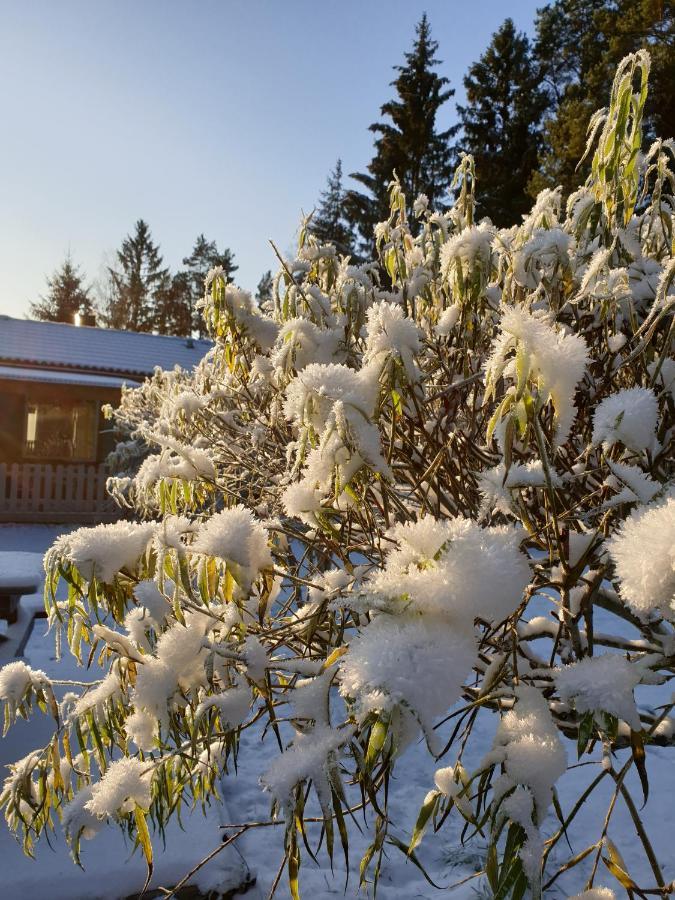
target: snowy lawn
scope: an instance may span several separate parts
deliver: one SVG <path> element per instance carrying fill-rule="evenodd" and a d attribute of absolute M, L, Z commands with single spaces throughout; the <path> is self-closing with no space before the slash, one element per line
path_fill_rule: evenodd
<path fill-rule="evenodd" d="M 74 866 L 57 826 L 57 837 L 51 849 L 44 840 L 38 845 L 36 862 L 26 858 L 4 825 L 0 831 L 0 865 L 3 900 L 49 896 L 50 900 L 96 898 L 116 900 L 140 890 L 145 877 L 145 864 L 113 825 L 82 845 L 83 872 Z M 223 785 L 227 808 L 211 810 L 205 819 L 199 810 L 183 818 L 184 832 L 175 824 L 168 830 L 165 850 L 156 838 L 154 884 L 171 885 L 220 843 L 221 823 L 269 822 L 269 796 L 262 791 L 257 779 L 279 753 L 273 733 L 250 729 L 242 735 L 238 773 L 225 776 Z M 231 887 L 242 882 L 249 868 L 258 881 L 245 894 L 251 900 L 265 900 L 283 857 L 283 826 L 278 824 L 250 830 L 237 841 L 240 853 L 226 849 L 201 871 L 196 882 L 204 887 L 218 883 Z M 675 878 L 673 786 L 675 782 L 671 750 L 648 746 L 647 761 L 651 790 L 648 806 L 641 814 L 653 839 L 655 852 L 667 879 Z M 488 835 L 461 846 L 462 818 L 454 811 L 438 835 L 426 834 L 418 854 L 432 880 L 444 887 L 462 879 L 483 866 Z M 345 864 L 337 841 L 333 871 L 323 848 L 315 864 L 303 847 L 300 883 L 302 897 L 358 896 L 358 861 L 373 837 L 373 820 L 357 812 L 354 817 L 363 831 L 350 827 L 352 873 L 345 892 Z M 389 804 L 396 837 L 407 842 L 424 795 L 434 786 L 435 765 L 422 742 L 410 747 L 398 764 L 390 788 Z M 387 900 L 439 897 L 417 868 L 393 846 L 389 846 L 377 894 Z M 78 667 L 69 654 L 57 665 L 51 635 L 45 636 L 46 621 L 38 619 L 25 651 L 26 662 L 51 676 L 85 681 L 96 676 Z M 620 797 L 608 833 L 620 849 L 629 870 L 638 883 L 650 883 L 650 866 L 634 834 L 629 812 Z M 52 721 L 38 712 L 29 724 L 20 720 L 0 742 L 0 763 L 13 762 L 51 735 Z M 612 794 L 612 783 L 606 779 L 580 814 L 570 835 L 574 853 L 598 839 Z M 42 554 L 62 528 L 41 526 L 0 527 L 0 551 L 24 551 Z M 569 812 L 569 798 L 577 798 L 600 771 L 597 753 L 590 764 L 587 757 L 558 781 L 557 789 L 564 812 Z M 490 714 L 480 715 L 463 758 L 470 771 L 491 747 L 499 720 Z M 593 853 L 580 867 L 558 880 L 548 895 L 566 897 L 582 889 L 594 857 Z M 470 880 L 451 894 L 459 899 L 490 895 L 483 878 Z M 549 874 L 572 853 L 562 843 L 547 868 Z M 600 861 L 597 883 L 620 889 Z M 635 771 L 628 775 L 627 784 L 636 799 L 642 795 Z M 40 594 L 22 600 L 26 608 L 41 608 Z M 281 899 L 290 896 L 284 875 L 276 895 Z M 307 828 L 313 848 L 319 836 L 318 824 Z M 567 760 L 574 762 L 577 748 L 566 741 Z M 445 741 L 450 734 L 454 721 L 439 729 Z M 555 831 L 555 818 L 548 816 L 546 833 Z M 626 761 L 628 751 L 618 753 L 617 769 Z M 532 614 L 546 614 L 544 599 L 539 609 L 532 608 Z M 665 687 L 662 699 L 670 699 L 670 690 Z M 597 630 L 603 626 L 598 612 Z M 454 747 L 447 760 L 454 760 Z"/>

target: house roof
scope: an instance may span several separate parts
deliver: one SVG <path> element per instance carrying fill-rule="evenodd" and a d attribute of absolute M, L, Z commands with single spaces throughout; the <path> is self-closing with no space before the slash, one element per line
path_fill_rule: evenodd
<path fill-rule="evenodd" d="M 170 369 L 177 365 L 190 371 L 212 347 L 211 341 L 67 324 L 17 319 L 2 315 L 0 319 L 0 364 L 12 366 L 38 366 L 56 370 L 85 371 L 93 373 L 150 375 L 157 365 L 164 369 Z"/>
<path fill-rule="evenodd" d="M 12 366 L 0 365 L 0 380 L 26 381 L 55 384 L 66 384 L 118 389 L 125 385 L 129 387 L 135 387 L 139 385 L 139 375 L 134 379 L 127 377 L 95 374 L 86 372 L 55 370 L 22 366 Z"/>

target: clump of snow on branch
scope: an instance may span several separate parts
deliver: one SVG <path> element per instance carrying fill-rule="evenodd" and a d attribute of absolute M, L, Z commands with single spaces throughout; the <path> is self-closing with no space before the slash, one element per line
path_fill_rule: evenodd
<path fill-rule="evenodd" d="M 60 560 L 64 560 L 75 568 L 86 581 L 95 579 L 108 584 L 119 571 L 125 568 L 133 570 L 146 550 L 154 532 L 154 524 L 150 523 L 139 524 L 130 522 L 96 525 L 91 528 L 82 528 L 61 537 L 47 553 L 45 559 L 45 567 L 49 568 Z"/>
<path fill-rule="evenodd" d="M 537 386 L 538 393 L 543 403 L 550 399 L 554 406 L 557 425 L 556 442 L 561 445 L 566 440 L 575 415 L 574 396 L 577 386 L 583 377 L 588 360 L 588 349 L 583 337 L 556 329 L 542 317 L 538 317 L 524 309 L 515 307 L 504 311 L 500 323 L 500 334 L 495 342 L 492 355 L 487 363 L 486 376 L 488 383 L 493 384 L 502 376 L 520 384 L 532 379 Z"/>
<path fill-rule="evenodd" d="M 604 712 L 623 720 L 636 732 L 642 728 L 633 696 L 634 689 L 641 681 L 642 673 L 636 664 L 631 663 L 619 654 L 606 653 L 598 656 L 584 658 L 559 670 L 555 676 L 555 682 L 562 700 L 573 703 L 575 709 L 582 714 L 588 712 Z"/>
<path fill-rule="evenodd" d="M 148 810 L 151 803 L 152 779 L 152 764 L 132 757 L 120 759 L 112 763 L 101 779 L 92 786 L 91 795 L 83 807 L 99 819 L 119 813 L 131 812 L 137 806 L 144 810 Z"/>
<path fill-rule="evenodd" d="M 271 567 L 273 561 L 267 545 L 267 535 L 264 529 L 255 519 L 251 511 L 240 505 L 236 505 L 212 516 L 199 531 L 190 548 L 192 552 L 228 562 L 235 567 L 247 584 L 254 580 L 263 569 Z"/>
<path fill-rule="evenodd" d="M 607 546 L 620 584 L 621 598 L 642 618 L 656 611 L 668 617 L 675 616 L 673 601 L 675 594 L 675 544 L 673 540 L 675 533 L 675 496 L 671 493 L 661 501 L 633 510 Z"/>
<path fill-rule="evenodd" d="M 656 397 L 652 391 L 642 387 L 635 387 L 620 391 L 607 397 L 598 406 L 593 417 L 593 443 L 598 444 L 602 443 L 607 449 L 617 443 L 622 443 L 631 450 L 640 451 L 650 449 L 654 440 L 658 414 L 658 406 Z"/>
<path fill-rule="evenodd" d="M 536 689 L 529 687 L 518 687 L 515 692 L 516 702 L 514 708 L 503 716 L 496 734 L 494 748 L 488 762 L 500 761 L 505 769 L 495 786 L 496 801 L 504 796 L 500 812 L 524 828 L 527 839 L 522 852 L 523 867 L 531 886 L 535 889 L 540 883 L 540 872 L 543 838 L 539 830 L 552 799 L 552 790 L 557 780 L 565 771 L 567 766 L 566 755 L 545 700 Z"/>

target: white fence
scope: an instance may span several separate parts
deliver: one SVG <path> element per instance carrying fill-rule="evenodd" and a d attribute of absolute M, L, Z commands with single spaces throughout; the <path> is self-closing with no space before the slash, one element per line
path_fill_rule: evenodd
<path fill-rule="evenodd" d="M 104 465 L 86 465 L 10 464 L 0 463 L 0 522 L 80 522 L 85 523 L 111 521 L 119 517 L 120 511 L 106 493 L 105 486 L 107 476 Z"/>

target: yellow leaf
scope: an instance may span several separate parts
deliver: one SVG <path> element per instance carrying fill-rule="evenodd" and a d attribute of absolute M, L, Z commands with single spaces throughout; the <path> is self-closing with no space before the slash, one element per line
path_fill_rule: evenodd
<path fill-rule="evenodd" d="M 322 666 L 322 671 L 324 671 L 331 667 L 337 660 L 347 652 L 348 648 L 346 645 L 341 647 L 335 648 L 332 652 L 324 662 Z"/>
<path fill-rule="evenodd" d="M 152 876 L 153 868 L 153 854 L 152 845 L 144 811 L 140 806 L 136 805 L 134 810 L 134 814 L 137 830 L 137 838 L 143 852 L 146 861 L 148 873 L 142 894 L 146 891 Z"/>
<path fill-rule="evenodd" d="M 637 886 L 626 870 L 626 866 L 618 849 L 609 838 L 605 838 L 605 847 L 609 856 L 602 855 L 602 859 L 609 870 L 625 889 L 636 890 Z"/>

